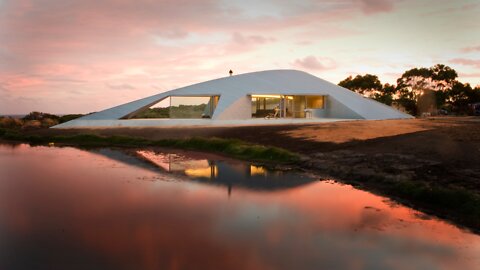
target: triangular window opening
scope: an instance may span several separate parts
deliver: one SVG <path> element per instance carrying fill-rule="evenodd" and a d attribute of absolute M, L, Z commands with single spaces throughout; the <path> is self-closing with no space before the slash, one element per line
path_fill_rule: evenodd
<path fill-rule="evenodd" d="M 145 108 L 135 113 L 128 118 L 133 119 L 149 119 L 156 118 L 179 119 L 189 119 L 212 118 L 215 109 L 219 100 L 219 96 L 170 96 L 147 108 Z"/>

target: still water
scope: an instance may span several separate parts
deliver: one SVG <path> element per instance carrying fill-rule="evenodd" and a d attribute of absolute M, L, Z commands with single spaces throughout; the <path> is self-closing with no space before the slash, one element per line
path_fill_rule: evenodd
<path fill-rule="evenodd" d="M 276 172 L 246 163 L 195 153 L 180 152 L 168 153 L 146 149 L 125 151 L 112 149 L 83 150 L 74 148 L 32 147 L 25 145 L 0 145 L 0 269 L 480 269 L 480 237 L 422 213 L 394 203 L 386 198 L 330 181 L 321 181 L 314 176 L 291 172 Z"/>

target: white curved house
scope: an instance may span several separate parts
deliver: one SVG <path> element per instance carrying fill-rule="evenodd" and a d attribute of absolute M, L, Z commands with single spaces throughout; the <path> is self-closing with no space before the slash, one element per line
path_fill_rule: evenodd
<path fill-rule="evenodd" d="M 270 70 L 243 74 L 212 80 L 172 90 L 114 107 L 95 113 L 55 126 L 55 128 L 100 127 L 132 127 L 222 125 L 255 125 L 318 122 L 367 119 L 367 120 L 412 118 L 413 117 L 400 111 L 304 72 L 296 70 Z M 166 118 L 154 118 L 142 119 L 140 115 L 155 105 L 169 100 L 171 105 L 164 108 L 170 115 Z M 191 113 L 186 119 L 184 113 L 177 113 L 182 110 L 196 110 L 192 104 L 197 99 L 196 112 Z M 175 100 L 175 104 L 185 101 L 186 105 L 182 107 L 172 105 Z M 199 107 L 203 112 L 198 113 Z"/>

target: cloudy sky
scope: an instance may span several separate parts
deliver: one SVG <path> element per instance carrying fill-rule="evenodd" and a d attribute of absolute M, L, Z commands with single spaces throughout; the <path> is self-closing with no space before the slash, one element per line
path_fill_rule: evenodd
<path fill-rule="evenodd" d="M 461 81 L 476 85 L 480 83 L 480 0 L 296 0 L 135 0 L 0 0 L 0 114 L 21 114 L 35 110 L 54 113 L 87 113 L 197 82 L 225 76 L 230 68 L 239 73 L 270 69 L 300 69 L 335 83 L 350 75 L 370 73 L 378 75 L 383 82 L 394 83 L 397 77 L 407 69 L 441 63 L 447 64 L 459 72 Z"/>

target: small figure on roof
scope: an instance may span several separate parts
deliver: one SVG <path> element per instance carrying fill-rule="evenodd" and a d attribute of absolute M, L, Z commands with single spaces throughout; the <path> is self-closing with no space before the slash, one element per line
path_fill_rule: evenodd
<path fill-rule="evenodd" d="M 233 71 L 231 69 L 229 72 L 230 77 L 231 76 L 233 75 Z"/>

